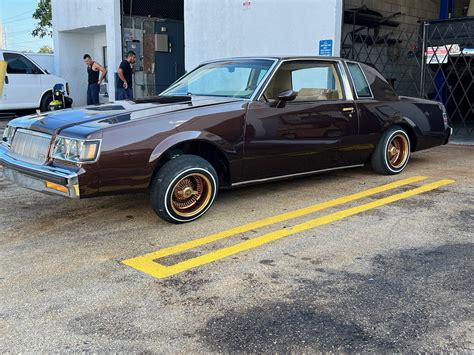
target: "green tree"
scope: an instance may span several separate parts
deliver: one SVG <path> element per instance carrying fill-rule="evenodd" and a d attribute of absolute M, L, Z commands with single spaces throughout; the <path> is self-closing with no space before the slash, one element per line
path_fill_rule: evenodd
<path fill-rule="evenodd" d="M 52 17 L 51 4 L 51 0 L 40 0 L 37 4 L 36 9 L 32 16 L 37 21 L 36 26 L 33 30 L 32 33 L 33 36 L 42 38 L 46 36 L 52 37 Z"/>
<path fill-rule="evenodd" d="M 54 52 L 51 46 L 47 45 L 43 45 L 43 46 L 39 48 L 38 53 L 46 53 L 50 54 L 54 53 Z"/>

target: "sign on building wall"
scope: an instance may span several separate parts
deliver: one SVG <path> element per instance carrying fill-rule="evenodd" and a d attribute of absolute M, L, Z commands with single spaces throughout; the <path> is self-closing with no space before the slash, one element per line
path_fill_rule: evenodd
<path fill-rule="evenodd" d="M 329 40 L 320 40 L 319 45 L 319 55 L 322 56 L 332 56 L 333 54 L 333 40 L 331 39 L 327 39 Z"/>

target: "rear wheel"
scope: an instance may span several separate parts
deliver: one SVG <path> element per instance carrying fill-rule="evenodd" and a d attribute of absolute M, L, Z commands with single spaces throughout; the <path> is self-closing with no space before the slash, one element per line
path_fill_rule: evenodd
<path fill-rule="evenodd" d="M 193 155 L 182 155 L 168 161 L 157 173 L 154 178 L 151 187 L 151 202 L 154 210 L 160 217 L 169 222 L 176 223 L 183 223 L 192 221 L 202 216 L 210 207 L 214 201 L 218 188 L 218 179 L 215 170 L 209 162 L 200 157 Z"/>
<path fill-rule="evenodd" d="M 371 161 L 373 169 L 378 173 L 388 175 L 400 173 L 407 165 L 410 155 L 411 148 L 410 145 L 410 140 L 406 132 L 400 126 L 394 126 L 385 132 L 372 155 Z"/>

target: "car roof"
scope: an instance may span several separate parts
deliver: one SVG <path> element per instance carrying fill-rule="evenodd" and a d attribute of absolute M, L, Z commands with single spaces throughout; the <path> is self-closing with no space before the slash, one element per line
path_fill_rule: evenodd
<path fill-rule="evenodd" d="M 285 55 L 271 55 L 269 56 L 244 56 L 230 57 L 211 60 L 206 61 L 201 64 L 223 61 L 234 60 L 251 60 L 249 59 L 258 60 L 292 60 L 292 59 L 296 60 L 300 59 L 305 60 L 347 60 L 341 57 L 331 56 L 307 56 Z"/>
<path fill-rule="evenodd" d="M 19 54 L 28 54 L 20 51 L 11 50 L 7 49 L 0 49 L 0 52 L 5 52 Z"/>

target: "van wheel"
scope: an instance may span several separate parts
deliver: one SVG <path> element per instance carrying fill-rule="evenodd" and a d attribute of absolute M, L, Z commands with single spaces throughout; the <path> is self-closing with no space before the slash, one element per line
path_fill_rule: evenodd
<path fill-rule="evenodd" d="M 199 156 L 191 155 L 182 155 L 168 161 L 157 173 L 153 179 L 151 186 L 151 204 L 156 213 L 163 219 L 172 223 L 183 223 L 192 221 L 204 215 L 211 206 L 214 201 L 218 188 L 218 180 L 216 172 L 212 165 L 207 161 Z"/>
<path fill-rule="evenodd" d="M 53 100 L 53 96 L 51 92 L 48 92 L 42 97 L 40 105 L 40 111 L 43 112 L 49 111 L 49 105 Z"/>
<path fill-rule="evenodd" d="M 376 147 L 372 155 L 371 160 L 372 167 L 378 174 L 391 175 L 400 173 L 406 166 L 410 157 L 411 148 L 410 145 L 410 140 L 406 132 L 400 126 L 394 126 L 387 130 L 382 137 Z"/>

